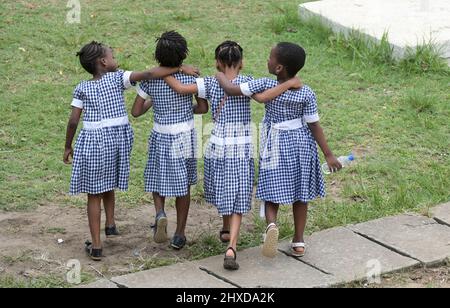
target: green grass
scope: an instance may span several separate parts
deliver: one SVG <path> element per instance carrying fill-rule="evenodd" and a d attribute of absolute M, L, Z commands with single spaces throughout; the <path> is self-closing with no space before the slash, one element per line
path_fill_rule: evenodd
<path fill-rule="evenodd" d="M 71 288 L 75 286 L 68 283 L 63 275 L 51 274 L 53 275 L 48 275 L 39 277 L 29 278 L 22 277 L 22 278 L 15 277 L 11 275 L 0 275 L 0 288 L 40 288 L 38 289 L 47 288 Z M 82 272 L 81 277 L 81 285 L 90 283 L 94 281 L 93 277 L 90 275 Z"/>
<path fill-rule="evenodd" d="M 176 258 L 162 258 L 155 256 L 153 257 L 141 257 L 131 264 L 130 263 L 131 272 L 136 272 L 148 270 L 155 268 L 166 266 L 169 266 L 176 263 L 182 261 Z"/>
<path fill-rule="evenodd" d="M 439 55 L 441 54 L 439 50 L 434 46 L 432 41 L 428 42 L 423 42 L 421 45 L 414 49 L 410 48 L 407 49 L 405 57 L 401 62 L 400 60 L 400 65 L 405 71 L 413 73 L 421 73 L 432 72 L 448 74 L 448 65 Z"/>
<path fill-rule="evenodd" d="M 386 37 L 379 45 L 372 45 L 355 33 L 345 38 L 313 22 L 299 22 L 296 17 L 298 1 L 262 1 L 254 0 L 204 1 L 196 0 L 184 1 L 182 10 L 178 1 L 82 1 L 81 25 L 65 24 L 66 9 L 64 1 L 34 1 L 26 2 L 20 1 L 0 2 L 0 62 L 3 79 L 0 94 L 2 117 L 0 124 L 0 209 L 10 211 L 30 211 L 41 205 L 84 206 L 84 197 L 69 198 L 67 194 L 71 170 L 61 162 L 72 92 L 78 81 L 90 78 L 80 66 L 75 55 L 82 45 L 94 39 L 105 42 L 115 48 L 117 57 L 123 69 L 142 69 L 156 65 L 152 57 L 156 37 L 166 30 L 177 29 L 188 39 L 191 53 L 186 62 L 200 66 L 204 75 L 214 74 L 214 48 L 225 39 L 237 40 L 245 49 L 245 67 L 243 73 L 259 77 L 268 76 L 266 64 L 270 49 L 278 41 L 292 41 L 303 45 L 308 53 L 307 64 L 300 77 L 317 92 L 323 125 L 331 147 L 338 156 L 354 152 L 358 155 L 355 166 L 338 174 L 327 177 L 327 182 L 337 187 L 328 198 L 314 202 L 311 207 L 308 232 L 406 212 L 426 213 L 431 206 L 450 200 L 450 164 L 449 160 L 450 136 L 450 78 L 448 66 L 443 67 L 432 48 L 425 46 L 401 62 L 394 61 Z M 121 206 L 138 207 L 151 199 L 143 193 L 143 170 L 146 162 L 147 138 L 151 128 L 151 120 L 148 116 L 132 122 L 136 137 L 132 160 L 130 192 L 119 194 L 118 201 Z M 194 259 L 224 252 L 214 235 L 201 236 L 192 247 Z M 242 248 L 259 244 L 264 225 L 256 220 L 255 230 L 242 234 Z M 291 213 L 289 208 L 282 210 L 282 237 L 288 238 L 292 233 Z M 255 103 L 252 116 L 256 123 L 261 121 L 264 109 Z M 202 182 L 193 192 L 194 200 L 203 200 Z M 131 109 L 134 93 L 128 93 L 127 106 Z M 149 268 L 155 263 L 149 260 Z"/>

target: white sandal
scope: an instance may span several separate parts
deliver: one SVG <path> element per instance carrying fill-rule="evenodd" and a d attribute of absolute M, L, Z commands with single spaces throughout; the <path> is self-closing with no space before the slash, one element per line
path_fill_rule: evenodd
<path fill-rule="evenodd" d="M 275 223 L 271 223 L 267 228 L 265 233 L 264 244 L 262 249 L 262 253 L 264 257 L 272 258 L 276 257 L 277 253 L 278 247 L 279 229 Z"/>
<path fill-rule="evenodd" d="M 292 256 L 302 258 L 300 257 L 304 257 L 306 252 L 306 247 L 305 243 L 301 242 L 297 242 L 299 243 L 292 243 L 291 246 L 291 252 Z M 301 253 L 296 250 L 296 248 L 303 248 L 303 252 L 301 252 Z"/>

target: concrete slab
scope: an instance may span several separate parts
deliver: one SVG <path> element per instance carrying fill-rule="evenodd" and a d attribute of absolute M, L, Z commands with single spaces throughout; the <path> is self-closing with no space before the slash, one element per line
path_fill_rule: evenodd
<path fill-rule="evenodd" d="M 442 224 L 446 224 L 446 225 L 450 226 L 450 202 L 445 204 L 444 204 L 437 207 L 432 210 L 433 218 L 437 221 Z"/>
<path fill-rule="evenodd" d="M 442 262 L 450 255 L 450 227 L 438 224 L 435 220 L 421 216 L 411 215 L 402 215 L 400 216 L 390 217 L 356 225 L 349 226 L 350 229 L 378 242 L 388 246 L 397 251 L 421 261 L 423 263 L 430 265 Z"/>
<path fill-rule="evenodd" d="M 105 289 L 118 288 L 118 286 L 109 280 L 103 279 L 90 284 L 82 286 L 79 286 L 79 288 L 94 289 Z"/>
<path fill-rule="evenodd" d="M 445 0 L 348 0 L 325 0 L 300 4 L 300 17 L 306 19 L 313 17 L 318 17 L 335 31 L 349 33 L 353 28 L 378 41 L 382 38 L 384 33 L 388 32 L 390 42 L 394 49 L 394 54 L 398 57 L 402 57 L 407 47 L 414 47 L 430 41 L 441 50 L 443 58 L 450 59 L 450 1 Z"/>
<path fill-rule="evenodd" d="M 223 269 L 223 256 L 214 257 L 196 262 L 204 268 L 218 276 L 224 278 L 240 287 L 249 288 L 258 288 L 262 287 L 269 288 L 311 288 L 328 287 L 337 283 L 334 277 L 321 272 L 305 264 L 283 254 L 279 253 L 277 257 L 273 259 L 266 258 L 261 255 L 261 248 L 257 247 L 240 252 L 238 252 L 238 261 L 241 267 L 239 271 L 233 272 L 227 271 Z"/>
<path fill-rule="evenodd" d="M 111 279 L 115 282 L 129 288 L 212 288 L 233 288 L 233 286 L 206 273 L 193 263 L 180 263 L 174 265 L 155 269 L 119 277 Z"/>
<path fill-rule="evenodd" d="M 381 273 L 387 273 L 421 264 L 418 261 L 402 256 L 359 235 L 346 228 L 340 227 L 316 233 L 306 239 L 307 245 L 307 254 L 301 260 L 313 266 L 333 275 L 339 283 L 345 283 L 370 278 L 375 266 L 380 269 Z M 286 252 L 289 253 L 290 243 L 286 242 L 279 246 Z"/>

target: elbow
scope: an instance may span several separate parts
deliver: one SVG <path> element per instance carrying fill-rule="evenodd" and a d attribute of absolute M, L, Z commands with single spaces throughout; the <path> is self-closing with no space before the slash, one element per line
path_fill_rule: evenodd
<path fill-rule="evenodd" d="M 308 127 L 312 130 L 314 130 L 320 128 L 320 126 L 319 122 L 315 122 L 311 123 L 307 123 Z"/>
<path fill-rule="evenodd" d="M 228 89 L 224 88 L 224 93 L 225 91 L 226 95 L 231 96 L 236 96 L 236 94 L 230 89 Z"/>
<path fill-rule="evenodd" d="M 138 118 L 140 115 L 137 111 L 133 110 L 131 113 L 133 117 L 134 118 Z"/>
<path fill-rule="evenodd" d="M 209 111 L 209 107 L 208 105 L 204 106 L 201 106 L 197 105 L 194 109 L 194 114 L 196 114 L 200 115 L 207 114 Z"/>
<path fill-rule="evenodd" d="M 136 106 L 134 106 L 131 111 L 131 116 L 132 114 L 133 118 L 138 118 L 141 114 Z"/>

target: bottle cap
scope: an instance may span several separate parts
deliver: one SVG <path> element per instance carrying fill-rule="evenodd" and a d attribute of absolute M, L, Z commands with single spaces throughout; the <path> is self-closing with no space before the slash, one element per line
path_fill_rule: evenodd
<path fill-rule="evenodd" d="M 350 161 L 354 161 L 355 160 L 355 156 L 352 154 L 348 156 L 348 160 Z"/>

